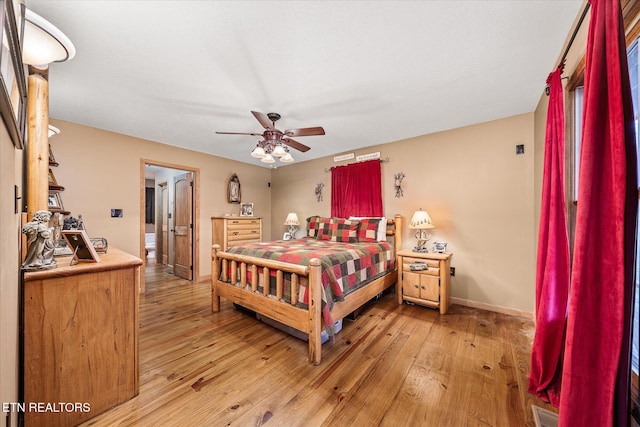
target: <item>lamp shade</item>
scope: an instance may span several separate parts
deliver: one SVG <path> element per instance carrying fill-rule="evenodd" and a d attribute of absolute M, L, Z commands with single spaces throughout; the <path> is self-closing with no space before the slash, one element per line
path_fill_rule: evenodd
<path fill-rule="evenodd" d="M 284 224 L 287 225 L 300 225 L 299 220 L 296 213 L 290 212 L 287 216 Z"/>
<path fill-rule="evenodd" d="M 285 155 L 286 153 L 285 149 L 280 144 L 276 144 L 271 154 L 275 157 L 280 157 Z"/>
<path fill-rule="evenodd" d="M 287 152 L 286 154 L 281 157 L 280 156 L 280 161 L 286 163 L 293 162 L 294 160 L 290 153 Z"/>
<path fill-rule="evenodd" d="M 435 228 L 431 219 L 427 212 L 420 209 L 414 213 L 409 225 L 409 229 L 426 229 Z"/>
<path fill-rule="evenodd" d="M 264 163 L 275 163 L 275 160 L 271 154 L 266 154 L 260 161 Z"/>
<path fill-rule="evenodd" d="M 253 150 L 251 153 L 251 156 L 255 158 L 259 158 L 261 159 L 265 157 L 267 155 L 266 154 L 263 148 L 259 145 L 257 145 Z"/>
<path fill-rule="evenodd" d="M 25 9 L 25 16 L 24 37 L 23 48 L 23 63 L 31 65 L 38 65 L 43 66 L 55 62 L 63 62 L 72 59 L 75 55 L 76 51 L 74 45 L 66 35 L 51 23 L 29 9 Z"/>

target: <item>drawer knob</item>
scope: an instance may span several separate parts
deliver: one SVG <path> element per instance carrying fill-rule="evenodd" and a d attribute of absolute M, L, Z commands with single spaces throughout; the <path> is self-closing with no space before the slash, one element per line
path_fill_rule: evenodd
<path fill-rule="evenodd" d="M 419 287 L 418 285 L 414 285 L 417 290 Z"/>
<path fill-rule="evenodd" d="M 239 234 L 236 230 L 236 232 L 231 233 L 234 235 L 238 235 Z"/>

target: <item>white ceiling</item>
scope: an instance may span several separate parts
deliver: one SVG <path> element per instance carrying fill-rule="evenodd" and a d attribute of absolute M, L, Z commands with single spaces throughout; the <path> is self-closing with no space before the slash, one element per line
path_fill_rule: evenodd
<path fill-rule="evenodd" d="M 50 68 L 50 113 L 51 117 L 267 167 L 248 154 L 260 138 L 252 136 L 216 135 L 214 131 L 257 132 L 264 130 L 249 111 L 281 113 L 278 129 L 323 126 L 327 135 L 295 138 L 312 149 L 305 153 L 291 150 L 297 162 L 536 110 L 548 73 L 554 70 L 572 24 L 582 8 L 583 0 L 343 1 L 70 1 L 26 0 L 27 7 L 52 22 L 74 42 L 77 56 L 67 63 L 53 63 Z"/>

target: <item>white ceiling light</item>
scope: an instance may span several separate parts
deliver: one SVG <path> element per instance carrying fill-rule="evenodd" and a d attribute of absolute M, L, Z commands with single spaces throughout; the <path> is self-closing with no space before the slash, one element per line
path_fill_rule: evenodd
<path fill-rule="evenodd" d="M 264 158 L 266 154 L 264 149 L 259 145 L 257 145 L 251 153 L 251 156 L 255 158 Z"/>
<path fill-rule="evenodd" d="M 48 128 L 48 137 L 50 138 L 60 133 L 60 130 L 56 127 L 52 125 L 49 125 Z"/>
<path fill-rule="evenodd" d="M 273 150 L 272 155 L 275 157 L 280 157 L 286 154 L 285 149 L 280 144 L 276 144 Z"/>
<path fill-rule="evenodd" d="M 72 59 L 75 55 L 76 51 L 74 46 L 70 39 L 60 30 L 48 21 L 27 8 L 25 14 L 24 39 L 22 57 L 25 64 L 37 66 L 44 66 L 54 62 L 63 62 Z"/>
<path fill-rule="evenodd" d="M 264 163 L 275 163 L 275 160 L 271 154 L 266 154 L 260 161 Z"/>
<path fill-rule="evenodd" d="M 294 160 L 290 153 L 288 151 L 286 154 L 280 157 L 280 161 L 286 163 L 293 162 Z"/>

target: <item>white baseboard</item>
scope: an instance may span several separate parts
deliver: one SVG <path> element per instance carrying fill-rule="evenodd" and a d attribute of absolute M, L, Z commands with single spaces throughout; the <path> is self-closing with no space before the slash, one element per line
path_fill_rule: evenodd
<path fill-rule="evenodd" d="M 477 308 L 489 311 L 497 312 L 503 314 L 527 318 L 528 319 L 534 320 L 534 316 L 532 312 L 527 312 L 510 308 L 493 305 L 485 303 L 453 297 L 451 297 L 449 301 L 453 304 L 456 304 L 474 308 Z"/>

